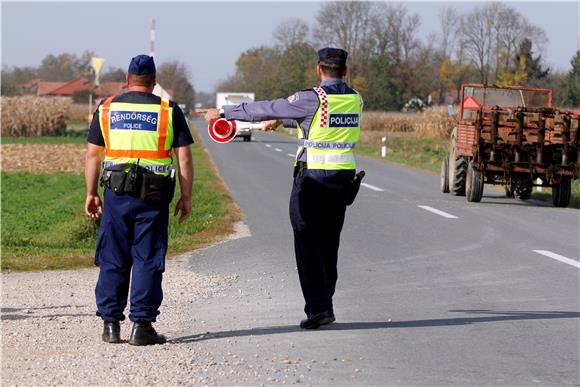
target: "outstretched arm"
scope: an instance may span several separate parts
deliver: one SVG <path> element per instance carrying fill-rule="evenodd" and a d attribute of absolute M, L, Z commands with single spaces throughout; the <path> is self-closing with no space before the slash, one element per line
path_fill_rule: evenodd
<path fill-rule="evenodd" d="M 224 112 L 225 118 L 229 120 L 237 120 L 251 122 L 285 119 L 298 120 L 302 120 L 315 112 L 318 105 L 318 98 L 313 91 L 301 91 L 285 99 L 279 99 L 268 101 L 264 101 L 244 103 L 234 106 L 224 106 Z M 205 116 L 208 121 L 219 118 L 219 113 L 217 109 L 209 109 Z"/>

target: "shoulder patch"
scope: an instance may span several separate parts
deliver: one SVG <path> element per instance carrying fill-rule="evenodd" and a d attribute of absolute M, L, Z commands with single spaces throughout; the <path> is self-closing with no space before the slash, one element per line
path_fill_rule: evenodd
<path fill-rule="evenodd" d="M 287 98 L 287 100 L 289 103 L 293 103 L 298 101 L 299 99 L 299 95 L 300 94 L 296 93 L 292 95 Z"/>

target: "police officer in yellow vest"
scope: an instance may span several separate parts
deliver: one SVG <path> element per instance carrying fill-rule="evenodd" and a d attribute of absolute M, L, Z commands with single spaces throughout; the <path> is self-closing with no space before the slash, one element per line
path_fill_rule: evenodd
<path fill-rule="evenodd" d="M 125 319 L 124 312 L 130 291 L 130 320 L 134 322 L 129 342 L 133 345 L 161 344 L 166 340 L 151 326 L 156 320 L 162 300 L 162 283 L 168 239 L 169 204 L 173 197 L 176 173 L 179 179 L 181 194 L 176 206 L 175 215 L 180 214 L 179 224 L 190 215 L 193 174 L 193 165 L 190 147 L 193 140 L 183 113 L 175 103 L 152 94 L 156 71 L 153 57 L 141 54 L 131 60 L 127 74 L 128 91 L 121 95 L 107 98 L 98 108 L 89 129 L 85 171 L 87 193 L 85 211 L 94 220 L 102 215 L 98 235 L 95 263 L 100 269 L 96 290 L 97 315 L 104 321 L 103 340 L 110 343 L 121 343 L 120 322 Z M 101 183 L 104 187 L 104 209 L 98 194 L 98 180 L 103 149 L 105 154 Z M 177 157 L 178 172 L 172 166 L 173 154 Z"/>
<path fill-rule="evenodd" d="M 335 321 L 333 301 L 337 279 L 337 260 L 340 236 L 344 221 L 346 208 L 354 199 L 363 174 L 355 175 L 356 166 L 353 149 L 359 137 L 362 100 L 359 94 L 342 80 L 347 71 L 347 52 L 337 48 L 325 48 L 318 51 L 319 61 L 316 71 L 322 82 L 317 87 L 301 91 L 285 99 L 247 103 L 236 106 L 226 106 L 221 112 L 215 109 L 206 112 L 206 120 L 218 118 L 220 114 L 226 118 L 247 121 L 264 121 L 264 130 L 273 129 L 282 123 L 287 127 L 298 128 L 298 150 L 296 156 L 294 180 L 290 201 L 290 218 L 294 233 L 295 252 L 300 282 L 305 301 L 305 312 L 308 317 L 299 324 L 303 328 L 312 330 Z"/>

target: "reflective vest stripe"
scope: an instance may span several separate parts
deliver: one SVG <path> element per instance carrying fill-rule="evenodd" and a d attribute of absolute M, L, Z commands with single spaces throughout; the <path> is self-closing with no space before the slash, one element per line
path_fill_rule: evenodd
<path fill-rule="evenodd" d="M 169 105 L 169 101 L 165 99 L 161 99 L 161 106 L 159 122 L 159 132 L 158 149 L 161 151 L 165 149 L 165 146 L 167 134 L 168 121 Z"/>
<path fill-rule="evenodd" d="M 157 159 L 161 159 L 171 157 L 171 150 L 106 150 L 106 156 L 117 158 L 138 158 Z"/>
<path fill-rule="evenodd" d="M 344 154 L 312 154 L 307 151 L 307 163 L 321 163 L 325 164 L 330 163 L 347 163 L 354 162 L 355 158 L 352 153 Z"/>
<path fill-rule="evenodd" d="M 357 142 L 333 142 L 315 141 L 300 139 L 297 145 L 305 148 L 326 149 L 335 149 L 340 150 L 344 149 L 349 150 L 354 148 Z"/>
<path fill-rule="evenodd" d="M 173 170 L 173 166 L 170 164 L 165 165 L 163 164 L 145 164 L 139 163 L 139 167 L 155 172 L 159 173 L 170 172 Z M 131 164 L 124 163 L 120 163 L 109 161 L 105 161 L 102 163 L 104 169 L 117 167 L 120 166 L 127 167 Z"/>
<path fill-rule="evenodd" d="M 106 148 L 106 150 L 110 149 L 109 128 L 110 105 L 114 97 L 115 96 L 110 96 L 112 97 L 107 98 L 104 103 L 102 109 L 102 118 L 103 134 L 105 142 Z"/>

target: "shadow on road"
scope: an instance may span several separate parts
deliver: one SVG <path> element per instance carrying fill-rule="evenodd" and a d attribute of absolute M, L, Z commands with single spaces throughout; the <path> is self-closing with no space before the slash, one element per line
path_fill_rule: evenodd
<path fill-rule="evenodd" d="M 512 198 L 497 196 L 492 196 L 484 195 L 481 202 L 477 204 L 502 205 L 506 205 L 523 207 L 550 208 L 555 208 L 551 202 L 535 199 L 531 199 L 524 201 L 519 200 Z M 486 201 L 483 199 L 491 199 L 491 201 Z"/>
<path fill-rule="evenodd" d="M 488 316 L 481 316 L 435 319 L 382 322 L 355 322 L 335 323 L 321 328 L 321 330 L 328 331 L 361 330 L 387 329 L 398 328 L 416 328 L 450 326 L 466 325 L 478 323 L 508 321 L 551 319 L 574 318 L 580 318 L 580 312 L 554 311 L 508 311 L 504 312 L 500 311 L 482 310 L 450 310 L 454 313 L 485 314 Z M 250 336 L 255 336 L 290 333 L 297 332 L 308 332 L 295 325 L 288 326 L 279 326 L 261 327 L 248 329 L 197 334 L 168 340 L 168 343 L 182 343 L 195 342 L 213 339 L 237 337 Z"/>

